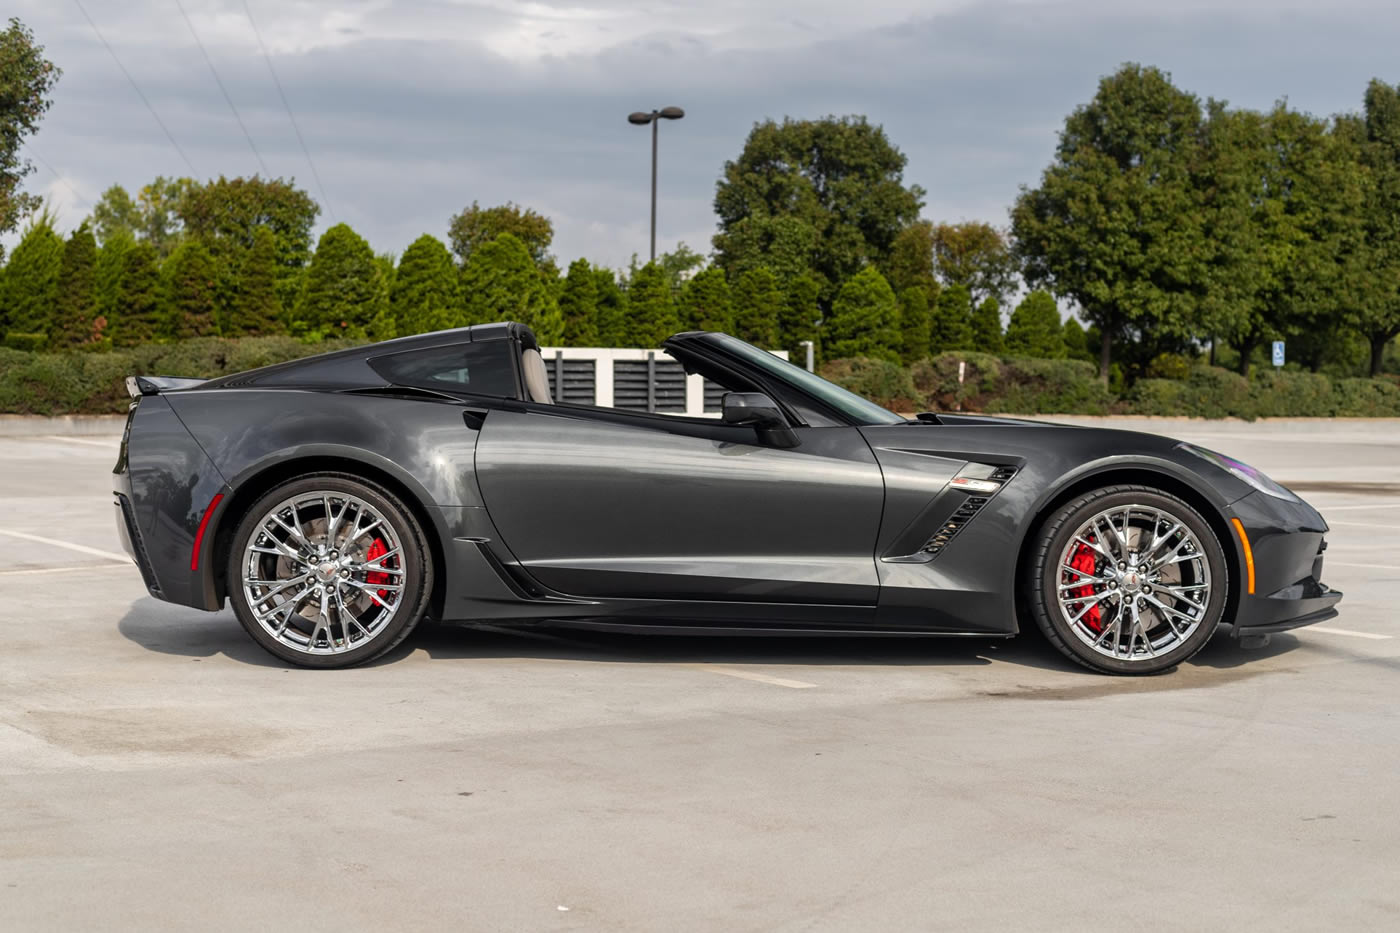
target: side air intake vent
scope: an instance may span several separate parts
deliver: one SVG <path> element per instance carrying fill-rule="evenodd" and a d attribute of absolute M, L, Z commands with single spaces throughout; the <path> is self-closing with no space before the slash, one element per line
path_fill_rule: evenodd
<path fill-rule="evenodd" d="M 990 500 L 990 496 L 969 496 L 959 508 L 921 548 L 922 553 L 937 555 L 952 539 Z"/>

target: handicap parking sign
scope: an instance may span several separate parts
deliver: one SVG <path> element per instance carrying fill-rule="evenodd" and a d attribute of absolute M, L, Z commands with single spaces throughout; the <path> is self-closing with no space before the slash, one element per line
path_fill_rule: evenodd
<path fill-rule="evenodd" d="M 1276 367 L 1282 367 L 1285 363 L 1285 342 L 1281 340 L 1277 340 L 1272 342 L 1272 364 Z"/>

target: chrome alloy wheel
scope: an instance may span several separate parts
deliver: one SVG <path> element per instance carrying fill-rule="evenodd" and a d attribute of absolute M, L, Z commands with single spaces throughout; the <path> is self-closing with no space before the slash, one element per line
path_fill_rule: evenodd
<path fill-rule="evenodd" d="M 1197 535 L 1176 515 L 1155 506 L 1121 505 L 1094 514 L 1080 525 L 1058 556 L 1056 596 L 1058 611 L 1075 636 L 1097 653 L 1119 661 L 1146 662 L 1175 649 L 1192 636 L 1206 619 L 1212 584 L 1208 558 Z"/>
<path fill-rule="evenodd" d="M 401 608 L 405 578 L 402 544 L 397 531 L 373 505 L 354 495 L 328 490 L 306 492 L 284 500 L 266 512 L 249 538 L 240 564 L 242 589 L 256 623 L 281 644 L 301 653 L 316 655 L 338 654 L 367 645 L 387 628 Z"/>

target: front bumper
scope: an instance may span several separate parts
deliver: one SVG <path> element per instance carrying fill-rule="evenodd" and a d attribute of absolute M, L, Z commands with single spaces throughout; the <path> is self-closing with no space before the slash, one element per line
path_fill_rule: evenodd
<path fill-rule="evenodd" d="M 1315 509 L 1303 502 L 1289 502 L 1255 492 L 1230 506 L 1231 518 L 1237 518 L 1248 536 L 1254 567 L 1254 586 L 1252 594 L 1242 585 L 1234 618 L 1234 635 L 1239 637 L 1283 631 L 1331 619 L 1338 614 L 1336 607 L 1343 594 L 1322 582 L 1326 523 Z M 1248 563 L 1244 542 L 1235 533 L 1236 566 L 1245 569 Z"/>

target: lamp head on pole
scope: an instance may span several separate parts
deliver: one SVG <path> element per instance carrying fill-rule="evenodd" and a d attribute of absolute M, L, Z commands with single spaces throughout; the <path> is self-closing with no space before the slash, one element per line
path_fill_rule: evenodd
<path fill-rule="evenodd" d="M 646 125 L 652 122 L 655 114 L 646 112 L 634 112 L 628 116 L 628 122 L 635 125 Z"/>
<path fill-rule="evenodd" d="M 675 120 L 683 118 L 685 114 L 682 108 L 672 106 L 649 112 L 640 111 L 631 113 L 627 118 L 629 123 L 636 125 L 647 125 L 659 119 Z"/>

